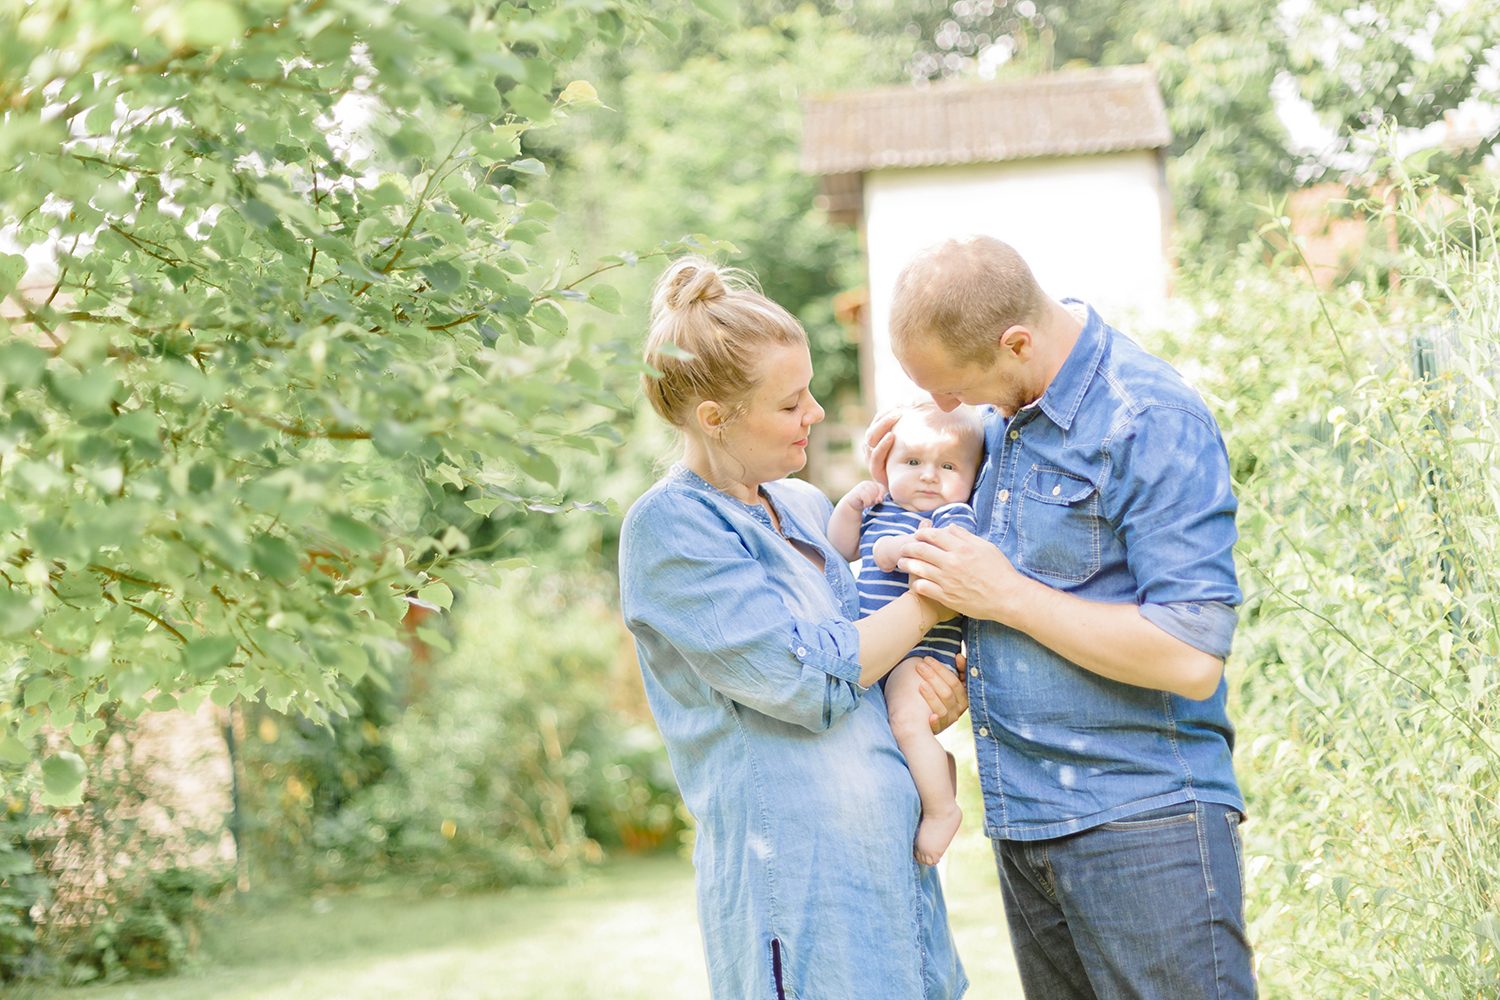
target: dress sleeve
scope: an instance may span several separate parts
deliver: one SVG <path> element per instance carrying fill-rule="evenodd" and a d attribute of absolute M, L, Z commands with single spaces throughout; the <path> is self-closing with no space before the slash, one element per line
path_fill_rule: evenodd
<path fill-rule="evenodd" d="M 732 700 L 765 715 L 815 731 L 823 730 L 856 706 L 861 696 L 858 633 L 852 622 L 843 618 L 808 620 L 794 616 L 737 532 L 710 507 L 691 497 L 663 493 L 627 518 L 622 542 L 621 565 L 622 604 L 628 628 L 639 638 L 650 634 L 668 643 L 706 684 Z"/>
<path fill-rule="evenodd" d="M 1238 616 L 1234 609 L 1241 601 L 1231 551 L 1237 536 L 1234 520 L 1236 502 L 1231 491 L 1227 452 L 1209 417 L 1178 406 L 1154 406 L 1146 410 L 1108 444 L 1111 463 L 1105 498 L 1106 514 L 1125 546 L 1126 561 L 1134 579 L 1143 616 L 1178 639 L 1215 656 L 1226 656 Z"/>

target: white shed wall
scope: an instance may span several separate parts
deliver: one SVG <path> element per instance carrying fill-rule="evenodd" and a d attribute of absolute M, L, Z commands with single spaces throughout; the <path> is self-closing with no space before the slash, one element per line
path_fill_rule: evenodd
<path fill-rule="evenodd" d="M 1007 241 L 1027 259 L 1043 289 L 1056 298 L 1077 297 L 1093 303 L 1108 322 L 1129 332 L 1132 319 L 1156 316 L 1165 302 L 1169 271 L 1164 249 L 1165 193 L 1156 154 L 1145 152 L 963 166 L 872 171 L 864 176 L 864 195 L 876 409 L 916 394 L 889 351 L 889 317 L 892 289 L 900 270 L 918 250 L 951 237 L 982 233 Z"/>

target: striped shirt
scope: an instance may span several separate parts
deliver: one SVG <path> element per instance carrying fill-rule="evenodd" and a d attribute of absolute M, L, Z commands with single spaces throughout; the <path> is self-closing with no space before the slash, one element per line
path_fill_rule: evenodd
<path fill-rule="evenodd" d="M 954 502 L 925 513 L 908 510 L 887 499 L 866 510 L 862 517 L 859 549 L 861 560 L 856 580 L 859 596 L 861 617 L 867 616 L 908 591 L 908 574 L 900 571 L 883 571 L 877 566 L 873 552 L 875 543 L 881 538 L 915 533 L 923 520 L 929 520 L 934 528 L 955 525 L 978 535 L 977 524 L 973 510 L 968 503 Z M 908 656 L 931 656 L 954 669 L 963 634 L 962 617 L 941 622 L 928 632 Z"/>

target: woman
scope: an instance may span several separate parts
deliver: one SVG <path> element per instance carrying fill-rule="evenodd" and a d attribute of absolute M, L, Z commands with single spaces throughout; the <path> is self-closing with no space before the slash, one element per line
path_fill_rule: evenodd
<path fill-rule="evenodd" d="M 888 724 L 879 681 L 948 610 L 910 593 L 859 621 L 852 574 L 824 537 L 832 505 L 816 488 L 784 478 L 805 465 L 808 428 L 824 416 L 809 390 L 811 367 L 805 333 L 788 313 L 707 260 L 687 257 L 670 266 L 655 288 L 644 388 L 656 412 L 683 433 L 683 460 L 633 505 L 624 523 L 621 556 L 622 605 L 637 646 L 647 693 L 686 803 L 695 818 L 699 913 L 713 993 L 720 1000 L 846 1000 L 960 997 L 968 986 L 953 945 L 935 872 L 912 858 L 920 802 Z M 934 705 L 949 722 L 963 711 L 963 691 L 929 663 Z"/>

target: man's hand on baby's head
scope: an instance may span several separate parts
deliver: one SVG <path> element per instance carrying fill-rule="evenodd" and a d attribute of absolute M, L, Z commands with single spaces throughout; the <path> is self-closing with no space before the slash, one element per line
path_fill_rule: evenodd
<path fill-rule="evenodd" d="M 883 484 L 886 482 L 886 464 L 895 441 L 893 430 L 896 424 L 905 413 L 907 408 L 902 405 L 884 410 L 875 417 L 867 430 L 865 442 L 865 455 L 869 471 L 873 479 Z"/>

